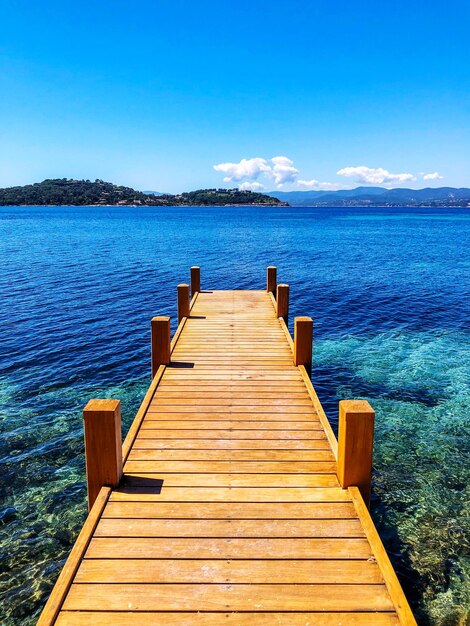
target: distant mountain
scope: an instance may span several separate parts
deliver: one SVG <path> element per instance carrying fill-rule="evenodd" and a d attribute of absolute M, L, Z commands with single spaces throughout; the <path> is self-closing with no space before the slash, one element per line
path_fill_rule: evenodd
<path fill-rule="evenodd" d="M 392 189 L 377 187 L 362 187 L 349 190 L 329 191 L 316 191 L 268 192 L 268 194 L 276 197 L 294 206 L 366 206 L 370 205 L 387 206 L 451 206 L 462 207 L 470 205 L 470 189 L 445 187 L 439 188 L 428 188 L 416 190 L 404 188 Z"/>
<path fill-rule="evenodd" d="M 283 205 L 276 197 L 250 191 L 241 191 L 237 189 L 203 189 L 176 195 L 166 194 L 157 195 L 140 192 L 128 187 L 120 186 L 97 179 L 95 181 L 64 179 L 49 179 L 30 185 L 0 189 L 0 206 L 24 205 L 87 206 L 91 205 L 154 206 L 209 206 L 232 205 Z"/>
<path fill-rule="evenodd" d="M 141 192 L 147 195 L 151 195 L 158 196 L 167 195 L 163 192 L 149 190 L 145 190 Z"/>

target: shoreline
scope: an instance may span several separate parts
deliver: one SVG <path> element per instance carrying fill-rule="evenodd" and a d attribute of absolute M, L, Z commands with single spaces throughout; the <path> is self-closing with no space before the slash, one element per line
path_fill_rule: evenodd
<path fill-rule="evenodd" d="M 29 207 L 42 208 L 66 207 L 73 208 L 96 208 L 100 207 L 105 208 L 218 208 L 231 207 L 235 208 L 250 207 L 283 208 L 296 208 L 300 209 L 304 208 L 345 209 L 359 209 L 376 208 L 385 209 L 389 208 L 428 209 L 470 209 L 470 205 L 407 205 L 383 205 L 379 204 L 357 205 L 298 205 L 291 205 L 287 203 L 275 204 L 254 204 L 229 204 L 205 205 L 201 204 L 153 205 L 125 204 L 90 204 L 84 205 L 62 204 L 43 204 L 39 205 L 33 204 L 0 204 L 0 208 L 25 208 Z"/>

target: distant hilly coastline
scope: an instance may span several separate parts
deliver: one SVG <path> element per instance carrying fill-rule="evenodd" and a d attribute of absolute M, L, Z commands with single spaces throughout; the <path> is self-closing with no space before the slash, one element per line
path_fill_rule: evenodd
<path fill-rule="evenodd" d="M 349 190 L 327 191 L 276 191 L 261 193 L 236 189 L 203 189 L 177 194 L 162 193 L 157 191 L 139 191 L 98 179 L 94 181 L 69 179 L 49 179 L 34 184 L 0 189 L 0 206 L 24 205 L 43 206 L 215 206 L 282 206 L 305 207 L 398 207 L 402 206 L 421 207 L 470 207 L 470 189 L 445 187 L 415 190 L 406 188 L 388 189 L 380 187 L 359 187 Z"/>
<path fill-rule="evenodd" d="M 359 187 L 351 190 L 327 191 L 298 191 L 284 192 L 280 191 L 266 192 L 270 195 L 286 202 L 293 206 L 334 207 L 351 207 L 378 206 L 391 207 L 408 206 L 437 207 L 441 206 L 452 207 L 470 207 L 470 189 L 445 187 L 437 188 L 428 188 L 417 190 L 404 188 L 390 189 L 379 187 Z"/>
<path fill-rule="evenodd" d="M 176 195 L 137 191 L 129 187 L 119 186 L 100 180 L 48 179 L 41 182 L 30 185 L 0 189 L 0 206 L 22 205 L 27 206 L 158 206 L 202 206 L 257 205 L 277 206 L 286 204 L 275 197 L 250 191 L 241 191 L 237 189 L 203 189 Z"/>

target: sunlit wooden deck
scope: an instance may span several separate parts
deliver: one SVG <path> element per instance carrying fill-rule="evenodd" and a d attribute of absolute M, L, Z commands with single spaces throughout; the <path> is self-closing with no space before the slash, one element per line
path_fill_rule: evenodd
<path fill-rule="evenodd" d="M 338 445 L 303 365 L 293 365 L 293 343 L 270 291 L 197 291 L 172 343 L 171 364 L 158 366 L 151 386 L 123 447 L 123 476 L 116 488 L 101 486 L 86 524 L 41 617 L 39 625 L 222 625 L 371 625 L 416 624 L 357 486 L 342 489 L 338 477 Z"/>

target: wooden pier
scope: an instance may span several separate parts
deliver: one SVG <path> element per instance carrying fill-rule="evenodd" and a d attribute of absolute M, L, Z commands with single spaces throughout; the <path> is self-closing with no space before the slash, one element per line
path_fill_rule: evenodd
<path fill-rule="evenodd" d="M 374 415 L 367 401 L 341 401 L 338 444 L 310 381 L 312 320 L 306 317 L 296 318 L 294 340 L 287 329 L 289 286 L 276 284 L 276 268 L 267 271 L 266 291 L 200 291 L 199 268 L 191 268 L 192 299 L 189 285 L 178 285 L 178 329 L 170 344 L 170 318 L 162 317 L 152 319 L 152 382 L 122 447 L 119 402 L 115 400 L 90 400 L 84 411 L 88 485 L 90 513 L 39 620 L 38 625 L 181 626 L 259 625 L 326 626 L 386 626 L 416 623 L 368 511 Z"/>

